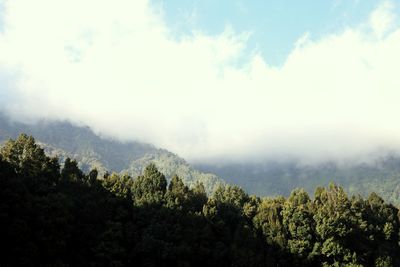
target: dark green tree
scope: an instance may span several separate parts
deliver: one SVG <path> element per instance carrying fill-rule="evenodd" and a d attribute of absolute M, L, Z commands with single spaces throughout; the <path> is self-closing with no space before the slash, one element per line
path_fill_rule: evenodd
<path fill-rule="evenodd" d="M 97 169 L 93 169 L 89 172 L 88 179 L 89 183 L 92 185 L 94 185 L 97 181 L 98 173 Z"/>
<path fill-rule="evenodd" d="M 71 158 L 67 158 L 64 163 L 64 165 L 61 171 L 61 177 L 63 181 L 83 182 L 85 177 L 84 173 L 82 172 L 78 166 L 78 163 L 74 160 L 69 159 Z"/>
<path fill-rule="evenodd" d="M 314 234 L 315 232 L 315 223 L 313 217 L 313 209 L 311 200 L 306 192 L 301 189 L 295 189 L 285 202 L 281 213 L 282 217 L 282 221 L 285 227 L 285 231 L 287 234 L 287 247 L 290 253 L 296 256 L 302 260 L 297 264 L 308 264 L 312 262 L 313 256 L 311 253 L 314 246 L 315 238 Z"/>
<path fill-rule="evenodd" d="M 133 182 L 132 187 L 132 193 L 135 203 L 139 205 L 148 204 L 161 204 L 164 199 L 164 195 L 166 191 L 167 181 L 164 175 L 158 171 L 156 165 L 152 163 L 147 166 L 144 171 L 142 176 L 137 177 Z"/>
<path fill-rule="evenodd" d="M 166 202 L 167 207 L 182 209 L 186 209 L 185 208 L 189 200 L 190 195 L 189 194 L 190 190 L 189 189 L 177 175 L 174 175 L 171 179 L 165 196 Z"/>
<path fill-rule="evenodd" d="M 118 196 L 121 196 L 126 197 L 131 195 L 131 189 L 133 184 L 133 180 L 130 176 L 126 174 L 122 175 L 118 175 L 117 173 L 112 173 L 112 174 L 108 176 L 103 179 L 103 186 L 108 190 Z"/>
<path fill-rule="evenodd" d="M 197 184 L 192 188 L 187 187 L 179 177 L 173 176 L 168 186 L 165 176 L 152 164 L 145 169 L 142 175 L 135 179 L 127 175 L 107 174 L 97 180 L 98 173 L 94 169 L 88 174 L 83 173 L 75 160 L 67 159 L 61 172 L 57 160 L 47 157 L 31 136 L 22 135 L 16 140 L 7 142 L 0 150 L 0 245 L 3 253 L 0 259 L 0 266 L 211 266 L 351 266 L 355 267 L 400 266 L 399 227 L 399 209 L 373 193 L 366 199 L 358 195 L 349 198 L 343 188 L 332 184 L 327 188 L 317 188 L 313 201 L 303 189 L 294 190 L 287 199 L 283 197 L 265 198 L 250 196 L 238 186 L 224 185 L 218 188 L 212 196 L 208 197 L 202 184 Z"/>
<path fill-rule="evenodd" d="M 20 134 L 16 140 L 11 140 L 7 141 L 0 151 L 0 153 L 3 159 L 11 164 L 17 174 L 28 179 L 31 178 L 39 178 L 44 176 L 48 177 L 47 181 L 51 183 L 55 183 L 59 175 L 59 168 L 58 159 L 47 157 L 43 149 L 39 145 L 35 143 L 35 139 L 31 136 L 27 136 L 26 134 Z"/>
<path fill-rule="evenodd" d="M 314 201 L 315 207 L 314 219 L 316 224 L 316 237 L 317 241 L 314 248 L 314 254 L 321 255 L 321 260 L 327 264 L 335 264 L 339 263 L 348 264 L 357 264 L 358 262 L 357 254 L 352 250 L 347 241 L 351 239 L 357 219 L 351 209 L 351 203 L 343 189 L 343 188 L 330 183 L 329 190 L 322 188 L 317 188 Z"/>

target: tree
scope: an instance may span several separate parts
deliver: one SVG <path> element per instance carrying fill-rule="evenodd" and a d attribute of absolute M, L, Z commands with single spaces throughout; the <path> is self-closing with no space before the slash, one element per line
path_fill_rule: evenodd
<path fill-rule="evenodd" d="M 131 188 L 133 184 L 133 180 L 132 179 L 129 175 L 125 174 L 121 176 L 116 173 L 112 173 L 111 175 L 105 177 L 103 181 L 103 185 L 106 189 L 115 194 L 118 196 L 127 197 L 129 196 L 129 199 L 131 196 Z"/>
<path fill-rule="evenodd" d="M 203 211 L 203 207 L 207 202 L 208 199 L 204 185 L 201 183 L 197 182 L 193 188 L 193 189 L 189 191 L 190 199 L 190 204 L 189 206 L 193 212 L 201 212 Z"/>
<path fill-rule="evenodd" d="M 314 201 L 315 209 L 314 219 L 316 223 L 317 242 L 314 248 L 314 253 L 322 255 L 322 260 L 328 264 L 332 264 L 336 262 L 346 263 L 348 264 L 357 263 L 357 256 L 355 252 L 351 250 L 347 242 L 349 240 L 351 240 L 357 219 L 351 209 L 351 203 L 343 189 L 343 188 L 330 183 L 329 190 L 322 188 L 317 188 Z"/>
<path fill-rule="evenodd" d="M 211 218 L 217 218 L 228 224 L 233 226 L 239 221 L 238 218 L 242 216 L 244 204 L 248 201 L 249 197 L 244 191 L 244 190 L 237 186 L 225 185 L 220 185 L 216 190 L 213 195 L 208 201 L 204 207 L 203 211 L 205 215 Z"/>
<path fill-rule="evenodd" d="M 283 219 L 281 214 L 285 201 L 284 197 L 279 197 L 275 199 L 271 199 L 267 198 L 263 199 L 258 207 L 257 214 L 254 216 L 253 221 L 255 228 L 261 232 L 267 243 L 273 247 L 275 247 L 279 250 L 283 250 L 286 246 L 287 240 L 287 233 L 283 223 Z"/>
<path fill-rule="evenodd" d="M 305 263 L 313 258 L 311 254 L 315 240 L 314 232 L 315 234 L 315 224 L 313 217 L 312 203 L 307 193 L 302 189 L 295 189 L 285 202 L 281 213 L 284 226 L 287 233 L 287 245 L 289 252 L 302 259 L 304 264 Z"/>
<path fill-rule="evenodd" d="M 395 266 L 400 264 L 399 260 L 392 262 L 392 259 L 395 259 L 400 250 L 399 237 L 399 211 L 393 205 L 385 203 L 383 199 L 373 192 L 371 193 L 366 201 L 366 206 L 363 213 L 364 218 L 367 220 L 366 234 L 369 238 L 369 250 L 377 264 L 377 266 L 391 266 L 390 262 Z"/>
<path fill-rule="evenodd" d="M 170 184 L 169 182 L 168 190 L 165 196 L 167 204 L 167 207 L 169 207 L 181 209 L 185 209 L 185 207 L 189 199 L 189 189 L 177 175 L 174 175 L 171 179 Z"/>
<path fill-rule="evenodd" d="M 156 203 L 160 204 L 163 202 L 163 198 L 166 191 L 167 182 L 165 176 L 160 172 L 158 170 L 155 164 L 152 163 L 147 166 L 144 171 L 142 175 L 138 177 L 133 181 L 132 188 L 132 192 L 135 203 L 139 205 L 148 204 L 156 204 Z"/>
<path fill-rule="evenodd" d="M 326 266 L 379 267 L 400 266 L 399 227 L 399 209 L 387 203 L 374 192 L 366 199 L 359 195 L 349 198 L 343 188 L 332 184 L 327 188 L 317 188 L 313 201 L 303 189 L 295 189 L 287 199 L 283 197 L 263 198 L 248 196 L 244 190 L 236 186 L 226 185 L 219 187 L 209 199 L 203 185 L 198 183 L 191 189 L 177 176 L 172 177 L 167 190 L 167 181 L 154 164 L 149 165 L 137 179 L 114 173 L 105 175 L 103 179 L 97 180 L 97 170 L 92 170 L 87 176 L 80 170 L 76 161 L 67 159 L 61 172 L 57 171 L 57 166 L 32 139 L 22 135 L 18 140 L 8 142 L 0 151 L 0 217 L 2 224 L 0 228 L 0 245 L 4 252 L 0 260 L 0 266 L 78 266 L 82 265 L 143 266 Z"/>
<path fill-rule="evenodd" d="M 9 162 L 17 174 L 27 179 L 45 179 L 49 184 L 57 182 L 59 175 L 59 166 L 57 158 L 51 158 L 46 156 L 44 150 L 40 146 L 35 143 L 35 139 L 31 136 L 27 136 L 26 134 L 20 134 L 16 140 L 8 140 L 0 150 L 1 157 L 6 161 Z"/>
<path fill-rule="evenodd" d="M 92 185 L 96 183 L 97 181 L 98 173 L 97 169 L 93 169 L 89 172 L 88 179 L 90 184 Z"/>
<path fill-rule="evenodd" d="M 83 182 L 81 181 L 83 181 L 85 177 L 84 173 L 80 170 L 76 161 L 69 158 L 67 158 L 64 163 L 63 169 L 62 169 L 61 173 L 61 177 L 63 181 Z"/>

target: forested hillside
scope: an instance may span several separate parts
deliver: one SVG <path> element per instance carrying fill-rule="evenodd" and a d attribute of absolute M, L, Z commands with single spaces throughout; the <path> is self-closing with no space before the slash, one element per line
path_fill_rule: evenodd
<path fill-rule="evenodd" d="M 400 205 L 400 157 L 394 153 L 374 157 L 367 163 L 354 163 L 340 164 L 334 161 L 317 164 L 302 164 L 297 161 L 267 161 L 260 163 L 222 164 L 216 162 L 212 164 L 197 164 L 194 168 L 183 159 L 164 149 L 159 149 L 151 145 L 138 142 L 121 142 L 100 137 L 87 127 L 79 127 L 66 122 L 49 122 L 43 121 L 33 124 L 27 124 L 10 121 L 5 115 L 0 113 L 0 143 L 5 141 L 9 138 L 15 138 L 22 132 L 34 135 L 48 155 L 60 158 L 62 164 L 67 157 L 73 158 L 78 162 L 78 166 L 85 172 L 89 172 L 92 168 L 96 168 L 101 176 L 107 171 L 111 173 L 116 172 L 121 174 L 125 173 L 133 177 L 140 175 L 148 164 L 152 162 L 156 164 L 157 168 L 169 179 L 175 174 L 181 177 L 185 183 L 192 187 L 198 182 L 202 182 L 209 194 L 216 189 L 220 183 L 226 182 L 239 185 L 249 193 L 264 196 L 288 196 L 292 190 L 298 187 L 304 188 L 311 195 L 317 186 L 328 186 L 330 182 L 340 184 L 348 193 L 366 196 L 372 192 L 377 192 L 386 201 Z"/>
<path fill-rule="evenodd" d="M 44 148 L 47 154 L 51 156 L 57 156 L 63 162 L 68 157 L 73 158 L 78 162 L 78 166 L 86 172 L 95 167 L 102 176 L 106 171 L 110 172 L 125 173 L 135 177 L 142 173 L 145 166 L 152 162 L 170 179 L 175 174 L 179 175 L 187 185 L 193 186 L 198 182 L 202 182 L 206 188 L 206 191 L 210 193 L 223 181 L 214 174 L 201 172 L 191 167 L 186 161 L 174 154 L 164 149 L 157 148 L 152 145 L 139 142 L 122 142 L 101 137 L 97 135 L 88 127 L 78 127 L 68 122 L 52 121 L 42 121 L 32 124 L 26 124 L 9 120 L 5 115 L 0 112 L 0 143 L 5 141 L 10 138 L 15 138 L 22 132 L 35 136 L 40 146 Z"/>
<path fill-rule="evenodd" d="M 222 185 L 208 198 L 203 185 L 197 184 L 191 188 L 187 187 L 178 176 L 174 176 L 169 183 L 153 163 L 148 165 L 140 176 L 133 178 L 119 174 L 106 175 L 99 181 L 96 170 L 84 174 L 75 161 L 67 158 L 61 169 L 58 159 L 47 156 L 31 136 L 21 135 L 14 141 L 8 141 L 0 150 L 0 214 L 2 225 L 0 230 L 2 253 L 0 266 L 400 266 L 399 227 L 399 210 L 373 193 L 366 198 L 359 196 L 348 196 L 341 187 L 332 184 L 327 188 L 317 187 L 312 198 L 302 189 L 294 190 L 289 197 L 264 198 L 250 196 L 237 186 Z"/>
<path fill-rule="evenodd" d="M 333 161 L 323 163 L 303 164 L 298 161 L 266 161 L 262 163 L 244 163 L 238 164 L 234 163 L 228 164 L 203 164 L 195 165 L 198 169 L 216 174 L 227 182 L 239 185 L 245 189 L 248 193 L 266 196 L 274 196 L 281 195 L 288 196 L 293 189 L 297 187 L 301 187 L 311 194 L 317 186 L 327 186 L 331 182 L 339 184 L 349 193 L 354 194 L 361 194 L 365 197 L 372 192 L 378 192 L 385 200 L 400 206 L 400 156 L 392 152 L 390 153 L 384 153 L 379 156 L 372 157 L 368 162 L 360 163 L 345 162 L 340 163 Z"/>

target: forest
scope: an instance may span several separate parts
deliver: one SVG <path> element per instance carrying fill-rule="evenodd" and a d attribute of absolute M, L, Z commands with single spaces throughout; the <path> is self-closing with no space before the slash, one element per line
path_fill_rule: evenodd
<path fill-rule="evenodd" d="M 207 194 L 203 185 L 198 183 L 189 187 L 177 175 L 167 180 L 154 164 L 149 164 L 140 176 L 134 177 L 122 174 L 108 173 L 100 176 L 95 168 L 85 174 L 74 159 L 67 158 L 63 164 L 55 157 L 48 157 L 32 136 L 21 134 L 18 138 L 6 142 L 0 149 L 0 216 L 2 224 L 0 228 L 2 254 L 0 266 L 338 266 L 400 266 L 400 240 L 399 209 L 374 193 L 365 198 L 359 195 L 348 195 L 342 187 L 331 183 L 328 187 L 317 187 L 313 197 L 302 189 L 296 189 L 287 197 L 260 197 L 248 194 L 236 185 L 222 184 L 211 194 Z"/>

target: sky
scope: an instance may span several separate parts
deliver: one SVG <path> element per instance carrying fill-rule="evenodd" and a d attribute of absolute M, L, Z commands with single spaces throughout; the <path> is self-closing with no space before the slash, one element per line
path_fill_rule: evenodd
<path fill-rule="evenodd" d="M 16 120 L 33 122 L 39 119 L 66 120 L 88 126 L 101 135 L 122 140 L 140 140 L 170 150 L 193 162 L 220 159 L 238 160 L 293 156 L 311 160 L 358 157 L 382 147 L 400 149 L 400 126 L 398 122 L 400 91 L 399 71 L 400 67 L 400 4 L 395 0 L 273 1 L 222 1 L 100 0 L 0 0 L 0 108 Z"/>

